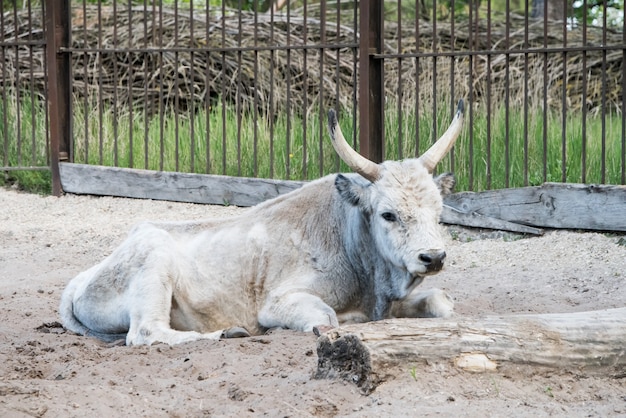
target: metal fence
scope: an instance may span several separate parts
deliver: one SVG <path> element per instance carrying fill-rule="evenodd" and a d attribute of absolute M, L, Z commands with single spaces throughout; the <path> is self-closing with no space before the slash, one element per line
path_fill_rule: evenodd
<path fill-rule="evenodd" d="M 439 169 L 455 171 L 461 189 L 472 190 L 540 184 L 545 181 L 626 184 L 626 117 L 624 113 L 626 42 L 623 3 L 601 4 L 563 0 L 539 2 L 435 0 L 380 2 L 198 0 L 142 1 L 44 1 L 15 2 L 15 8 L 0 4 L 0 81 L 3 91 L 0 100 L 0 171 L 51 169 L 55 192 L 59 192 L 58 161 L 161 170 L 291 179 L 311 179 L 343 168 L 327 140 L 325 115 L 330 106 L 340 110 L 340 122 L 356 148 L 373 160 L 406 158 L 417 155 L 433 142 L 449 122 L 459 97 L 467 101 L 467 125 L 455 148 Z"/>
<path fill-rule="evenodd" d="M 0 81 L 1 85 L 0 102 L 0 169 L 4 171 L 13 170 L 48 170 L 50 161 L 48 137 L 48 120 L 45 103 L 46 97 L 46 68 L 44 60 L 46 43 L 42 23 L 37 21 L 42 15 L 40 5 L 36 7 L 25 1 L 23 8 L 11 7 L 5 2 L 0 2 L 0 32 L 3 36 L 0 40 Z"/>

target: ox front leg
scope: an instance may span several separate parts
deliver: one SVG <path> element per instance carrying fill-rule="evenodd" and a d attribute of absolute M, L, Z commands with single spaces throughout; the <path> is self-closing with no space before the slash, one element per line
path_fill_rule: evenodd
<path fill-rule="evenodd" d="M 259 313 L 258 320 L 261 326 L 268 328 L 281 327 L 300 331 L 309 332 L 314 331 L 314 329 L 327 330 L 338 326 L 338 319 L 335 311 L 319 297 L 310 293 L 305 290 L 289 291 L 272 291 Z"/>

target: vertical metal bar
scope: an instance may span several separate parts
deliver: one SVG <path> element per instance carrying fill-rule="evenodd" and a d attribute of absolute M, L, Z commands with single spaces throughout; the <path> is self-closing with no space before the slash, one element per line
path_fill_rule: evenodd
<path fill-rule="evenodd" d="M 621 184 L 626 184 L 626 110 L 625 112 L 626 104 L 626 48 L 622 48 L 622 109 L 621 114 L 622 118 L 621 131 Z M 623 27 L 622 26 L 623 45 L 626 45 L 626 9 L 624 9 L 622 17 Z"/>
<path fill-rule="evenodd" d="M 174 118 L 175 144 L 175 171 L 180 171 L 180 138 L 179 134 L 180 120 L 180 84 L 178 74 L 174 78 L 174 110 L 173 108 Z M 179 15 L 178 0 L 174 0 L 174 46 L 176 49 L 179 45 Z M 177 49 L 174 53 L 174 68 L 176 72 L 179 67 L 179 53 Z"/>
<path fill-rule="evenodd" d="M 319 135 L 319 177 L 323 176 L 324 172 L 324 141 L 326 129 L 326 118 L 324 106 L 324 85 L 323 81 L 324 67 L 324 58 L 325 54 L 322 46 L 319 52 L 319 75 L 320 73 L 319 82 L 319 106 L 320 112 Z M 326 45 L 326 0 L 320 0 L 320 41 L 321 45 Z"/>
<path fill-rule="evenodd" d="M 222 62 L 221 69 L 222 73 L 221 84 L 222 122 L 222 174 L 226 175 L 226 154 L 227 150 L 226 129 L 226 94 L 225 85 L 227 81 L 226 76 L 226 54 L 223 50 L 221 54 Z M 221 30 L 221 34 L 222 48 L 226 45 L 225 39 L 226 35 L 226 15 L 225 0 L 222 3 L 222 13 L 221 17 L 222 21 Z"/>
<path fill-rule="evenodd" d="M 89 165 L 89 146 L 90 136 L 89 127 L 91 107 L 90 102 L 91 95 L 89 89 L 89 65 L 87 53 L 83 52 L 84 57 L 83 76 L 85 81 L 84 86 L 85 91 L 84 92 L 83 110 L 84 116 L 84 131 L 83 135 L 84 147 L 84 163 Z M 86 0 L 83 0 L 82 4 L 83 24 L 83 30 L 82 35 L 85 42 L 87 38 L 87 11 Z"/>
<path fill-rule="evenodd" d="M 144 82 L 144 97 L 145 101 L 144 106 L 144 136 L 143 147 L 144 169 L 149 169 L 149 120 L 153 114 L 153 106 L 154 100 L 150 97 L 153 93 L 148 91 L 148 86 L 153 84 L 151 82 Z M 148 49 L 148 24 L 150 21 L 153 25 L 154 13 L 154 9 L 151 14 L 152 19 L 149 21 L 148 17 L 147 2 L 144 0 L 143 9 L 143 30 L 144 48 Z M 150 53 L 144 52 L 143 60 L 147 63 L 144 67 L 144 80 L 150 80 L 149 69 L 150 65 L 148 63 L 151 62 Z"/>
<path fill-rule="evenodd" d="M 17 161 L 17 166 L 23 166 L 24 164 L 22 158 L 22 123 L 21 119 L 22 115 L 21 96 L 20 87 L 21 81 L 20 71 L 14 71 L 15 85 L 16 86 L 14 94 L 16 99 L 15 102 L 16 110 L 15 116 L 16 120 L 15 125 L 15 134 Z M 20 41 L 19 36 L 19 31 L 17 28 L 19 20 L 17 12 L 18 6 L 14 3 L 13 12 L 13 18 L 15 29 L 15 42 L 14 51 L 15 57 L 19 57 L 19 49 L 18 42 Z"/>
<path fill-rule="evenodd" d="M 242 50 L 238 49 L 237 54 L 238 71 L 237 72 L 236 104 L 237 130 L 237 175 L 241 177 L 242 169 L 241 171 L 242 145 L 241 141 L 242 121 L 242 97 L 241 92 L 243 88 L 242 75 Z M 238 13 L 238 34 L 239 34 L 237 42 L 238 48 L 242 48 L 242 43 L 241 43 L 243 31 L 242 17 L 243 13 Z M 243 2 L 239 0 L 239 10 L 242 10 Z"/>
<path fill-rule="evenodd" d="M 397 144 L 397 156 L 389 156 L 386 158 L 402 160 L 403 158 L 403 143 L 402 139 L 403 127 L 403 122 L 402 118 L 403 114 L 402 109 L 402 65 L 403 61 L 401 57 L 397 61 L 398 69 L 398 77 L 397 96 L 398 104 L 397 102 L 398 121 Z M 401 0 L 398 0 L 397 5 L 397 49 L 398 53 L 402 53 L 402 12 L 401 14 L 402 6 Z"/>
<path fill-rule="evenodd" d="M 307 139 L 308 117 L 308 70 L 307 66 L 308 58 L 308 50 L 306 47 L 308 44 L 308 4 L 307 0 L 304 0 L 302 8 L 303 14 L 303 28 L 302 37 L 305 48 L 302 52 L 303 54 L 303 78 L 302 82 L 303 98 L 302 121 L 302 180 L 308 179 L 308 160 Z"/>
<path fill-rule="evenodd" d="M 384 154 L 384 115 L 383 100 L 384 96 L 383 73 L 383 60 L 375 58 L 374 54 L 383 52 L 383 2 L 375 1 L 370 2 L 360 2 L 360 54 L 359 63 L 361 71 L 359 83 L 360 101 L 360 151 L 363 156 L 375 162 L 381 162 Z"/>
<path fill-rule="evenodd" d="M 491 116 L 492 108 L 491 98 L 492 92 L 491 67 L 492 58 L 491 54 L 487 54 L 487 84 L 486 105 L 487 109 L 486 114 L 486 145 L 487 149 L 486 162 L 486 189 L 492 189 L 492 132 L 491 128 L 492 122 Z M 487 49 L 492 49 L 491 34 L 491 15 L 492 11 L 491 6 L 491 0 L 487 0 Z"/>
<path fill-rule="evenodd" d="M 587 54 L 585 48 L 587 45 L 587 1 L 583 0 L 582 34 L 582 44 L 583 48 L 582 55 L 582 101 L 581 105 L 582 109 L 581 134 L 582 138 L 581 163 L 581 174 L 582 172 L 581 182 L 586 184 L 587 158 Z"/>
<path fill-rule="evenodd" d="M 112 4 L 113 8 L 113 51 L 112 50 L 113 58 L 113 101 L 112 105 L 113 109 L 113 134 L 114 156 L 114 165 L 115 167 L 119 166 L 119 143 L 118 120 L 119 116 L 118 101 L 118 65 L 117 60 L 118 54 L 117 50 L 118 46 L 117 19 L 116 20 L 117 12 L 117 2 L 114 0 Z"/>
<path fill-rule="evenodd" d="M 133 142 L 133 132 L 134 124 L 133 109 L 134 105 L 133 92 L 133 69 L 135 60 L 133 58 L 133 52 L 127 52 L 128 62 L 128 95 L 127 104 L 129 113 L 128 120 L 129 125 L 128 134 L 129 135 L 128 139 L 129 143 L 128 150 L 128 167 L 134 167 Z M 133 19 L 132 0 L 128 0 L 128 27 L 129 35 L 132 34 Z M 128 36 L 128 49 L 132 48 L 132 36 Z"/>
<path fill-rule="evenodd" d="M 256 6 L 254 14 L 254 26 L 253 30 L 254 34 L 254 66 L 253 70 L 254 78 L 253 82 L 254 94 L 253 117 L 253 174 L 255 178 L 259 176 L 258 167 L 258 130 L 259 108 L 258 78 L 259 70 L 259 51 L 257 50 L 258 42 L 259 8 Z M 306 13 L 305 18 L 306 20 Z M 306 67 L 305 72 L 306 74 Z"/>
<path fill-rule="evenodd" d="M 455 104 L 457 99 L 455 93 L 455 58 L 453 54 L 450 58 L 450 111 L 452 118 L 456 109 Z M 455 0 L 450 0 L 450 34 L 451 40 L 450 49 L 452 53 L 454 53 L 456 40 L 455 33 Z M 455 152 L 454 147 L 450 150 L 450 160 L 449 171 L 453 173 L 455 172 Z"/>
<path fill-rule="evenodd" d="M 433 144 L 438 138 L 437 132 L 438 132 L 437 103 L 437 54 L 438 50 L 437 23 L 437 12 L 438 8 L 437 4 L 437 0 L 432 0 L 432 48 L 433 55 L 432 60 L 432 104 L 432 133 L 431 140 Z"/>
<path fill-rule="evenodd" d="M 164 124 L 165 116 L 165 107 L 163 71 L 158 71 L 159 75 L 158 79 L 159 85 L 159 100 L 158 104 L 159 108 L 159 150 L 160 154 L 159 165 L 159 170 L 164 171 L 164 155 L 165 151 L 164 136 L 165 122 Z M 158 6 L 158 32 L 155 26 L 154 31 L 158 33 L 158 39 L 157 44 L 159 68 L 163 68 L 163 45 L 163 33 L 164 29 L 163 18 L 163 8 Z"/>
<path fill-rule="evenodd" d="M 206 126 L 205 139 L 205 171 L 207 174 L 211 172 L 211 126 L 212 100 L 210 88 L 210 81 L 211 77 L 210 70 L 210 65 L 207 65 L 205 69 L 205 82 L 206 86 L 205 105 L 205 122 Z M 210 27 L 211 29 L 210 20 L 210 0 L 205 0 L 205 7 L 206 12 L 205 19 L 205 37 L 207 48 L 210 44 Z M 209 64 L 211 62 L 209 50 L 206 53 L 206 60 Z"/>
<path fill-rule="evenodd" d="M 563 64 L 563 73 L 562 77 L 563 81 L 562 86 L 562 100 L 561 107 L 562 113 L 561 154 L 562 165 L 561 166 L 561 182 L 567 182 L 567 138 L 566 134 L 567 124 L 567 54 L 565 50 L 562 54 Z M 567 48 L 567 21 L 568 11 L 567 2 L 563 0 L 563 17 L 564 15 L 562 32 L 563 38 L 564 48 Z"/>
<path fill-rule="evenodd" d="M 31 142 L 30 146 L 31 150 L 31 161 L 30 165 L 33 166 L 37 165 L 36 158 L 37 154 L 36 147 L 36 131 L 35 127 L 36 123 L 36 109 L 34 75 L 34 62 L 33 46 L 31 43 L 33 40 L 33 23 L 31 3 L 29 0 L 27 8 L 28 19 L 29 25 L 28 24 L 29 32 L 28 36 L 29 44 L 29 84 L 30 98 L 31 118 L 30 122 L 31 128 Z"/>
<path fill-rule="evenodd" d="M 358 99 L 358 86 L 358 79 L 357 75 L 359 70 L 358 53 L 358 47 L 352 49 L 353 57 L 352 80 L 352 96 L 353 100 L 352 103 L 356 105 L 352 109 L 352 121 L 353 131 L 352 144 L 354 149 L 358 149 L 358 130 L 356 129 L 358 121 L 357 119 L 358 113 L 356 104 Z M 359 9 L 358 5 L 355 1 L 353 4 L 353 41 L 356 45 L 359 38 L 358 28 L 359 16 Z"/>
<path fill-rule="evenodd" d="M 8 107 L 6 88 L 0 89 L 2 98 L 2 121 L 3 149 L 4 153 L 3 164 L 5 167 L 9 167 L 9 146 L 8 123 L 8 119 L 7 115 Z M 3 43 L 0 50 L 1 51 L 0 60 L 0 65 L 2 65 L 2 81 L 4 84 L 7 80 L 6 63 L 6 47 Z M 5 28 L 4 21 L 5 17 L 4 8 L 4 2 L 0 0 L 0 33 L 5 33 Z"/>
<path fill-rule="evenodd" d="M 338 47 L 336 50 L 335 73 L 336 86 L 335 91 L 335 102 L 337 107 L 339 107 L 340 102 L 339 98 L 340 96 L 340 81 L 340 64 L 340 51 Z M 340 2 L 336 2 L 336 37 L 337 43 L 341 43 L 341 13 Z M 333 171 L 337 172 L 340 171 L 340 160 L 339 156 L 335 152 L 334 157 L 335 166 Z"/>
<path fill-rule="evenodd" d="M 64 159 L 68 159 L 70 146 L 71 135 L 70 112 L 69 106 L 70 102 L 70 87 L 69 78 L 70 56 L 66 53 L 59 53 L 59 48 L 69 46 L 70 18 L 69 0 L 46 0 L 45 8 L 46 22 L 46 55 L 49 83 L 48 107 L 50 116 L 50 161 L 52 176 L 52 194 L 58 197 L 62 192 L 58 161 Z"/>
<path fill-rule="evenodd" d="M 523 135 L 523 146 L 524 150 L 523 153 L 524 157 L 523 168 L 524 186 L 528 186 L 529 182 L 528 161 L 529 163 L 528 150 L 528 98 L 529 94 L 528 79 L 528 65 L 529 53 L 525 51 L 524 56 L 524 98 Z M 529 46 L 529 0 L 525 0 L 524 27 L 524 50 L 527 51 Z"/>
<path fill-rule="evenodd" d="M 292 99 L 291 96 L 291 71 L 287 70 L 286 75 L 286 130 L 286 136 L 285 140 L 286 144 L 285 157 L 285 170 L 286 174 L 285 178 L 289 181 L 291 174 L 291 160 L 290 162 L 291 154 L 291 108 L 290 104 Z M 288 31 L 286 35 L 287 42 L 286 54 L 287 68 L 291 69 L 291 47 L 290 32 Z M 286 1 L 287 14 L 286 18 L 287 20 L 287 27 L 291 27 L 291 1 Z"/>
<path fill-rule="evenodd" d="M 72 98 L 72 92 L 74 88 L 73 82 L 74 80 L 71 52 L 65 52 L 63 60 L 66 70 L 64 74 L 64 91 L 63 95 L 64 103 L 64 111 L 66 115 L 67 125 L 65 129 L 66 137 L 63 139 L 66 141 L 65 154 L 60 155 L 62 161 L 69 161 L 74 162 L 75 157 L 74 152 L 75 145 L 74 144 L 73 126 L 74 116 L 74 104 Z M 73 42 L 72 37 L 71 2 L 69 3 L 67 13 L 64 13 L 63 20 L 64 41 L 63 48 L 69 48 Z"/>
<path fill-rule="evenodd" d="M 601 183 L 606 184 L 606 117 L 607 109 L 606 105 L 607 101 L 607 76 L 606 72 L 607 64 L 607 50 L 602 48 L 602 61 L 601 104 L 602 102 L 601 109 Z M 607 2 L 603 1 L 602 22 L 602 45 L 607 45 Z"/>
<path fill-rule="evenodd" d="M 548 135 L 547 131 L 548 119 L 548 114 L 549 110 L 548 105 L 548 59 L 549 55 L 547 51 L 548 46 L 547 42 L 548 38 L 548 1 L 544 1 L 543 28 L 543 104 L 543 124 L 542 128 L 543 130 L 542 134 L 543 140 L 543 154 L 542 158 L 543 170 L 543 182 L 547 182 L 547 175 L 548 167 L 547 169 L 548 149 L 547 151 L 548 143 Z"/>
<path fill-rule="evenodd" d="M 43 70 L 46 75 L 44 78 L 44 117 L 44 130 L 46 133 L 45 137 L 46 143 L 45 150 L 46 156 L 46 160 L 49 164 L 52 160 L 52 150 L 51 139 L 49 134 L 51 130 L 50 127 L 49 101 L 49 77 L 47 56 L 43 60 Z M 46 3 L 41 1 L 40 5 L 45 24 L 47 23 L 46 18 Z M 46 53 L 47 45 L 44 49 L 44 54 Z M 46 40 L 48 35 L 44 34 Z M 6 117 L 4 121 L 6 126 Z M 3 75 L 4 71 L 4 65 L 3 68 Z M 54 175 L 53 180 L 54 182 Z"/>
<path fill-rule="evenodd" d="M 98 2 L 97 7 L 98 33 L 98 111 L 98 141 L 99 157 L 98 161 L 101 166 L 103 164 L 104 130 L 103 116 L 104 112 L 104 99 L 102 90 L 104 85 L 103 76 L 103 56 L 104 47 L 103 49 L 102 30 L 103 26 L 102 21 L 102 7 L 100 2 Z"/>
<path fill-rule="evenodd" d="M 505 147 L 505 188 L 510 188 L 510 173 L 511 169 L 510 164 L 510 109 L 509 111 L 510 103 L 510 95 L 509 91 L 510 87 L 510 30 L 511 22 L 510 15 L 511 11 L 510 6 L 510 0 L 506 0 L 506 6 L 505 4 L 506 13 L 505 36 L 505 48 L 506 52 L 505 59 L 505 100 L 504 104 L 505 118 L 505 131 L 504 135 Z"/>
<path fill-rule="evenodd" d="M 468 69 L 469 73 L 468 80 L 469 94 L 468 105 L 469 121 L 468 125 L 469 127 L 468 131 L 469 137 L 468 182 L 468 188 L 470 191 L 474 190 L 474 153 L 473 118 L 474 94 L 473 90 L 474 72 L 474 57 L 471 53 L 469 56 L 469 67 Z M 469 0 L 469 21 L 470 23 L 468 33 L 468 39 L 469 49 L 472 50 L 475 48 L 475 41 L 473 36 L 474 24 L 474 14 L 475 8 L 472 2 L 477 0 Z"/>
<path fill-rule="evenodd" d="M 415 61 L 416 74 L 415 93 L 416 102 L 415 105 L 415 157 L 419 156 L 420 152 L 420 80 L 419 76 L 420 72 L 420 58 L 416 56 Z M 416 3 L 415 26 L 415 35 L 416 53 L 420 53 L 420 17 L 421 9 Z"/>
<path fill-rule="evenodd" d="M 189 142 L 190 152 L 190 164 L 189 171 L 193 173 L 195 170 L 195 158 L 196 160 L 195 149 L 196 145 L 195 138 L 195 125 L 196 103 L 196 97 L 194 88 L 195 86 L 195 55 L 194 50 L 190 50 L 190 68 L 189 87 L 190 102 L 187 107 L 187 110 L 189 114 L 190 134 Z M 197 44 L 195 40 L 194 27 L 194 1 L 190 0 L 189 2 L 190 38 L 190 44 L 195 47 Z"/>
<path fill-rule="evenodd" d="M 275 51 L 273 48 L 270 52 L 270 93 L 268 115 L 270 124 L 269 128 L 270 134 L 270 178 L 274 178 L 274 126 L 275 122 L 274 105 L 274 83 L 275 61 Z M 270 6 L 270 36 L 269 45 L 274 47 L 274 8 Z M 322 24 L 321 35 L 324 40 L 324 25 Z M 325 16 L 322 13 L 322 23 Z M 322 5 L 324 1 L 322 0 Z M 320 93 L 321 95 L 321 88 Z"/>

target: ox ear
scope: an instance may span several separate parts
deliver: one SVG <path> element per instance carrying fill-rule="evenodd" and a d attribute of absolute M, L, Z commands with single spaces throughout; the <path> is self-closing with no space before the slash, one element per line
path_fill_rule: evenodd
<path fill-rule="evenodd" d="M 366 192 L 366 186 L 358 184 L 345 176 L 341 174 L 337 174 L 335 181 L 335 186 L 340 195 L 343 199 L 349 203 L 354 206 L 359 206 L 364 200 Z"/>
<path fill-rule="evenodd" d="M 455 176 L 451 173 L 444 173 L 434 178 L 434 180 L 441 193 L 442 196 L 445 196 L 451 194 L 453 190 L 456 183 Z"/>

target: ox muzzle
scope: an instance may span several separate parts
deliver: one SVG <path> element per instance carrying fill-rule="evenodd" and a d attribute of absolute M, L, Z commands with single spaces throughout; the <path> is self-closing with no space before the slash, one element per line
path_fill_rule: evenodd
<path fill-rule="evenodd" d="M 425 266 L 428 274 L 435 273 L 439 271 L 443 268 L 443 263 L 446 256 L 445 251 L 441 250 L 430 250 L 419 254 L 418 258 L 421 264 Z"/>

